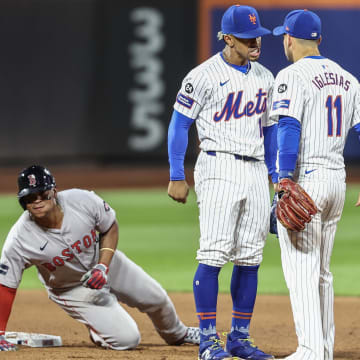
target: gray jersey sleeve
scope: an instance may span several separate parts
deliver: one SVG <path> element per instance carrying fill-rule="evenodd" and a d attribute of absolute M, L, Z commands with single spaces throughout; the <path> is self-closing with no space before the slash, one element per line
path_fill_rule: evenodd
<path fill-rule="evenodd" d="M 18 288 L 21 281 L 23 271 L 31 265 L 23 255 L 22 256 L 23 252 L 21 248 L 21 244 L 17 238 L 16 233 L 16 224 L 11 230 L 8 235 L 3 248 L 0 261 L 0 284 L 12 288 Z"/>
<path fill-rule="evenodd" d="M 87 195 L 86 204 L 89 209 L 95 217 L 96 230 L 103 233 L 107 232 L 116 219 L 116 215 L 114 210 L 100 197 L 92 191 L 86 191 Z"/>

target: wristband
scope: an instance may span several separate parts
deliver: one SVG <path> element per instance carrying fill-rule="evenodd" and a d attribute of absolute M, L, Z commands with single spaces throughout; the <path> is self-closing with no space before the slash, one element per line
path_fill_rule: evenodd
<path fill-rule="evenodd" d="M 101 248 L 100 251 L 104 251 L 107 250 L 112 252 L 115 253 L 115 250 L 111 248 Z"/>

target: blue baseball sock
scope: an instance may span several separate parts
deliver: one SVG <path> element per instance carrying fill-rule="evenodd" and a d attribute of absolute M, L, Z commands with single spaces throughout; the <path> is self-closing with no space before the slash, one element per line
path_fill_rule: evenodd
<path fill-rule="evenodd" d="M 231 281 L 231 292 L 233 304 L 231 331 L 230 338 L 235 338 L 247 336 L 249 335 L 249 328 L 257 293 L 258 273 L 259 265 L 255 266 L 238 266 L 234 265 Z"/>
<path fill-rule="evenodd" d="M 211 336 L 216 334 L 216 315 L 218 291 L 218 276 L 221 269 L 220 267 L 216 267 L 203 264 L 199 264 L 193 280 L 193 289 L 196 307 L 197 315 L 199 319 L 200 337 L 200 342 L 206 341 Z"/>

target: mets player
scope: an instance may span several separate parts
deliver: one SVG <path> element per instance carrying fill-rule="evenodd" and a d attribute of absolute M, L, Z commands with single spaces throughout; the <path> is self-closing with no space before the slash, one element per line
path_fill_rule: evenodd
<path fill-rule="evenodd" d="M 249 328 L 257 292 L 257 276 L 267 233 L 269 229 L 269 214 L 270 208 L 268 172 L 272 177 L 273 182 L 277 183 L 277 175 L 275 171 L 277 123 L 268 119 L 268 103 L 273 84 L 273 76 L 266 68 L 255 61 L 260 57 L 261 37 L 271 32 L 262 27 L 257 11 L 252 7 L 235 5 L 227 9 L 222 18 L 221 30 L 217 37 L 226 44 L 223 50 L 195 68 L 186 76 L 178 93 L 168 133 L 168 145 L 170 168 L 169 196 L 176 201 L 185 203 L 189 189 L 184 173 L 184 158 L 187 146 L 188 130 L 192 123 L 196 122 L 201 148 L 195 168 L 195 188 L 199 208 L 200 234 L 200 247 L 197 253 L 198 267 L 192 283 L 200 329 L 199 360 L 229 359 L 236 356 L 242 359 L 264 360 L 274 358 L 256 347 L 250 339 Z M 226 351 L 222 346 L 216 331 L 216 319 L 218 288 L 218 276 L 222 267 L 229 261 L 234 263 L 230 289 L 233 302 L 231 330 L 227 336 Z"/>
<path fill-rule="evenodd" d="M 326 360 L 333 359 L 334 338 L 333 291 L 333 278 L 330 269 L 330 261 L 337 224 L 342 214 L 346 189 L 343 150 L 349 129 L 354 127 L 360 135 L 360 93 L 358 80 L 333 61 L 320 55 L 318 47 L 321 41 L 321 20 L 315 13 L 305 10 L 294 10 L 287 15 L 283 25 L 273 29 L 274 35 L 284 35 L 283 43 L 286 56 L 293 64 L 279 72 L 275 80 L 271 116 L 279 117 L 278 132 L 279 160 L 279 178 L 290 178 L 299 183 L 315 202 L 319 211 L 301 233 L 289 231 L 277 222 L 284 275 L 289 291 L 298 341 L 298 349 L 287 359 L 296 360 Z M 360 198 L 356 205 L 360 205 Z"/>
<path fill-rule="evenodd" d="M 87 326 L 92 341 L 99 346 L 116 350 L 134 349 L 140 343 L 140 334 L 136 323 L 118 302 L 120 301 L 145 313 L 149 316 L 160 336 L 170 345 L 178 345 L 184 343 L 199 343 L 199 332 L 197 328 L 186 328 L 178 317 L 173 304 L 164 289 L 152 278 L 117 249 L 118 239 L 118 226 L 114 211 L 109 205 L 93 192 L 77 189 L 73 189 L 57 192 L 54 176 L 46 168 L 36 165 L 28 168 L 21 172 L 18 178 L 19 191 L 18 196 L 21 205 L 25 211 L 11 229 L 4 244 L 0 261 L 0 350 L 11 350 L 15 348 L 7 343 L 3 336 L 10 313 L 13 301 L 24 270 L 33 265 L 37 268 L 40 281 L 44 284 L 50 298 L 72 317 Z"/>

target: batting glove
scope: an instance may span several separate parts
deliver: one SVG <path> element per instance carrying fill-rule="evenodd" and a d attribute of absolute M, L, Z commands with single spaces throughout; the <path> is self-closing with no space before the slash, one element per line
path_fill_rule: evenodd
<path fill-rule="evenodd" d="M 276 210 L 278 197 L 277 193 L 275 193 L 273 199 L 271 206 L 270 221 L 270 233 L 273 234 L 275 234 L 278 238 L 277 223 Z"/>
<path fill-rule="evenodd" d="M 103 287 L 107 282 L 107 274 L 109 270 L 107 266 L 104 264 L 97 264 L 95 267 L 82 276 L 81 281 L 83 286 L 93 289 L 97 289 L 98 290 L 103 288 Z"/>
<path fill-rule="evenodd" d="M 13 344 L 8 342 L 5 338 L 5 336 L 1 335 L 0 335 L 0 351 L 16 351 L 17 349 L 17 347 Z"/>

